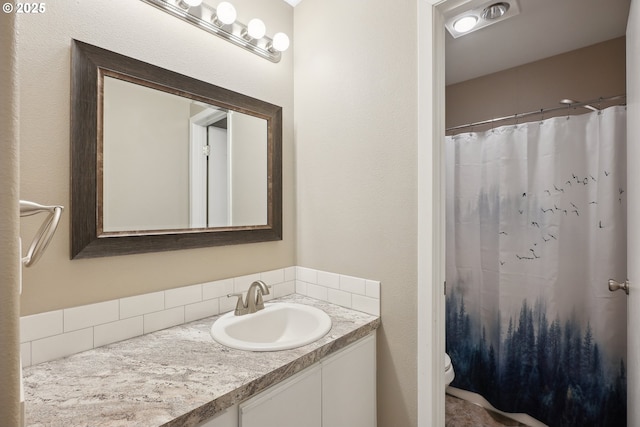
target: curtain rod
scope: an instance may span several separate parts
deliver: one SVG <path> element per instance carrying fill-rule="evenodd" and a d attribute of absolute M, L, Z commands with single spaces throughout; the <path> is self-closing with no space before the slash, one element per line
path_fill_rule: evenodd
<path fill-rule="evenodd" d="M 572 108 L 584 107 L 594 111 L 600 111 L 600 108 L 593 107 L 591 104 L 603 102 L 614 101 L 622 99 L 626 99 L 626 95 L 618 95 L 605 98 L 601 97 L 590 101 L 567 103 L 566 106 L 548 108 L 524 113 L 518 113 L 513 115 L 480 121 L 451 127 L 446 129 L 446 132 L 472 127 L 479 126 L 512 119 L 516 120 L 533 115 L 543 115 L 544 113 L 565 110 L 569 110 Z"/>

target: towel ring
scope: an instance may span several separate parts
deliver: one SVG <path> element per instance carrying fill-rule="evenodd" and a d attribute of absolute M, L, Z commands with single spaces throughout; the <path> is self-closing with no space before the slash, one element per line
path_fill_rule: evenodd
<path fill-rule="evenodd" d="M 57 228 L 64 206 L 45 206 L 30 201 L 20 200 L 20 216 L 22 217 L 34 215 L 43 212 L 47 212 L 48 216 L 40 227 L 29 247 L 27 253 L 22 259 L 22 263 L 25 267 L 29 267 L 37 262 L 46 249 Z"/>

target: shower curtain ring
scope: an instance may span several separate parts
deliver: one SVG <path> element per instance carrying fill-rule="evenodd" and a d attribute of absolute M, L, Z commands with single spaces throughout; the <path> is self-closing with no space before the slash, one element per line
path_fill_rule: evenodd
<path fill-rule="evenodd" d="M 602 105 L 603 97 L 599 97 L 598 102 L 598 115 L 601 115 L 602 113 Z"/>

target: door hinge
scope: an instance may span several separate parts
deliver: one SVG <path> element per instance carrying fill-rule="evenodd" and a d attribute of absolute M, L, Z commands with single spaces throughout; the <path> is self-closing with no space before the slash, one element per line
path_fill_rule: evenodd
<path fill-rule="evenodd" d="M 210 155 L 211 147 L 208 145 L 202 147 L 202 151 L 203 155 L 208 156 Z"/>
<path fill-rule="evenodd" d="M 444 294 L 446 297 L 447 293 L 447 288 L 446 281 L 444 281 Z"/>

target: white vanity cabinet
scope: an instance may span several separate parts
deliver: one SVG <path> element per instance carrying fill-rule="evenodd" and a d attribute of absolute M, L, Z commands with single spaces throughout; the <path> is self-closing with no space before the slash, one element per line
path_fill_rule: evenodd
<path fill-rule="evenodd" d="M 376 427 L 376 338 L 374 332 L 321 361 L 239 404 L 235 405 L 213 418 L 202 423 L 198 427 Z"/>
<path fill-rule="evenodd" d="M 279 384 L 270 388 L 239 405 L 239 427 L 322 427 L 322 380 L 321 369 L 320 365 L 314 365 Z"/>
<path fill-rule="evenodd" d="M 376 427 L 376 347 L 375 334 L 371 334 L 297 374 L 291 378 L 253 397 L 239 405 L 239 427 Z"/>
<path fill-rule="evenodd" d="M 323 427 L 375 427 L 377 418 L 376 395 L 376 348 L 375 333 L 362 339 L 322 361 L 322 413 Z"/>
<path fill-rule="evenodd" d="M 238 406 L 237 404 L 228 408 L 224 411 L 213 417 L 197 425 L 197 427 L 238 427 Z"/>

